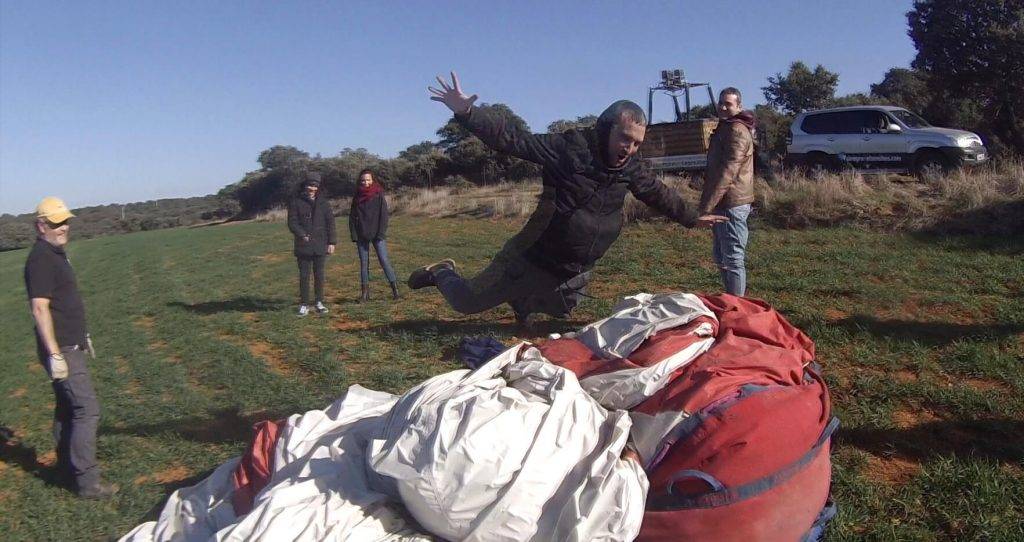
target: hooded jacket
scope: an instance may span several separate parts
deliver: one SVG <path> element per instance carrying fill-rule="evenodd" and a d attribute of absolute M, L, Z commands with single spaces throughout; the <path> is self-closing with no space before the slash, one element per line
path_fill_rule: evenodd
<path fill-rule="evenodd" d="M 320 192 L 314 200 L 310 201 L 301 191 L 290 199 L 288 210 L 288 226 L 294 237 L 294 254 L 298 257 L 308 257 L 326 255 L 327 245 L 337 245 L 334 215 L 327 198 Z M 309 237 L 308 241 L 303 239 Z"/>
<path fill-rule="evenodd" d="M 710 214 L 717 208 L 730 208 L 754 202 L 753 176 L 754 170 L 754 140 L 755 118 L 749 110 L 740 113 L 720 122 L 711 136 L 708 152 L 704 186 L 699 207 L 701 215 Z"/>
<path fill-rule="evenodd" d="M 455 115 L 456 120 L 491 148 L 541 165 L 544 188 L 541 198 L 554 199 L 554 211 L 536 240 L 525 250 L 524 255 L 533 263 L 565 279 L 590 270 L 621 233 L 623 223 L 622 210 L 627 192 L 631 192 L 636 198 L 684 226 L 692 227 L 696 219 L 696 209 L 663 183 L 643 171 L 637 154 L 619 168 L 609 168 L 602 156 L 607 148 L 608 128 L 573 130 L 558 134 L 534 134 L 520 128 L 490 110 L 473 107 L 468 113 Z"/>

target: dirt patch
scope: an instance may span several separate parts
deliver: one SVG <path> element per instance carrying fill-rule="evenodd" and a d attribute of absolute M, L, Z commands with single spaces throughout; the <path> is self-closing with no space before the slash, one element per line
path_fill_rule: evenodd
<path fill-rule="evenodd" d="M 260 322 L 258 315 L 255 313 L 243 313 L 242 317 L 245 322 L 252 324 Z"/>
<path fill-rule="evenodd" d="M 147 330 L 152 330 L 155 326 L 155 318 L 151 316 L 143 316 L 136 318 L 135 323 L 137 326 Z"/>
<path fill-rule="evenodd" d="M 38 464 L 49 467 L 56 464 L 57 456 L 55 450 L 50 450 L 38 456 L 37 456 L 36 460 Z"/>
<path fill-rule="evenodd" d="M 825 309 L 824 314 L 826 321 L 833 322 L 843 320 L 849 317 L 849 313 L 838 309 L 829 308 L 831 309 Z"/>
<path fill-rule="evenodd" d="M 883 457 L 871 455 L 865 468 L 864 475 L 871 480 L 881 482 L 888 485 L 904 485 L 917 474 L 921 471 L 922 467 L 919 463 L 906 459 L 898 457 Z"/>
<path fill-rule="evenodd" d="M 255 260 L 261 263 L 275 263 L 284 261 L 288 259 L 288 255 L 281 253 L 272 253 L 255 257 Z"/>
<path fill-rule="evenodd" d="M 11 397 L 18 398 L 25 396 L 27 392 L 27 388 L 23 387 L 15 390 L 11 393 Z"/>
<path fill-rule="evenodd" d="M 369 328 L 369 324 L 365 322 L 347 320 L 344 316 L 340 315 L 336 318 L 335 318 L 332 324 L 335 329 L 339 331 L 348 331 L 365 330 Z"/>
<path fill-rule="evenodd" d="M 166 469 L 154 473 L 149 475 L 138 476 L 133 482 L 136 485 L 141 485 L 149 483 L 164 484 L 172 484 L 186 479 L 193 475 L 191 470 L 180 464 L 175 463 Z"/>
<path fill-rule="evenodd" d="M 905 429 L 911 428 L 923 424 L 937 421 L 941 418 L 929 410 L 922 408 L 914 408 L 904 407 L 893 412 L 892 419 L 895 425 L 900 428 Z"/>
<path fill-rule="evenodd" d="M 1011 391 L 1009 386 L 1002 382 L 994 379 L 980 378 L 965 378 L 960 381 L 960 383 L 976 391 L 983 392 L 994 392 L 1005 393 Z"/>
<path fill-rule="evenodd" d="M 919 380 L 919 376 L 916 372 L 906 369 L 901 369 L 893 373 L 893 377 L 898 381 L 904 383 L 915 382 Z"/>
<path fill-rule="evenodd" d="M 921 311 L 921 306 L 919 300 L 915 297 L 908 297 L 902 302 L 901 306 L 901 310 L 904 314 L 909 315 L 918 315 Z"/>
<path fill-rule="evenodd" d="M 247 342 L 246 346 L 251 354 L 259 359 L 263 360 L 270 371 L 276 374 L 284 376 L 289 376 L 293 374 L 293 370 L 287 363 L 285 353 L 280 349 L 271 344 L 264 342 Z"/>
<path fill-rule="evenodd" d="M 114 358 L 115 372 L 122 375 L 127 373 L 130 369 L 129 365 L 127 361 L 124 357 L 120 356 L 115 356 Z"/>

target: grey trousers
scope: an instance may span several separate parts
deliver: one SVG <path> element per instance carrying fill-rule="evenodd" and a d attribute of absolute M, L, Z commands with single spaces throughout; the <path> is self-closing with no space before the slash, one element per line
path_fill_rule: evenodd
<path fill-rule="evenodd" d="M 85 351 L 74 347 L 61 347 L 67 364 L 69 373 L 66 379 L 52 382 L 55 398 L 55 408 L 53 424 L 53 433 L 57 454 L 57 467 L 60 472 L 71 477 L 78 489 L 94 487 L 100 480 L 100 471 L 96 459 L 96 437 L 100 412 L 97 396 L 87 368 Z M 40 353 L 45 368 L 45 357 Z"/>

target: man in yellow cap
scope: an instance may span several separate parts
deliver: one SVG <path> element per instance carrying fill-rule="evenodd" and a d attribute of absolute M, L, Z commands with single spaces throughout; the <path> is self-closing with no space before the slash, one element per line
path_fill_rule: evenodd
<path fill-rule="evenodd" d="M 25 263 L 24 277 L 35 327 L 39 357 L 52 381 L 55 398 L 53 433 L 57 448 L 57 465 L 60 473 L 72 477 L 77 495 L 86 498 L 105 499 L 117 492 L 117 486 L 102 482 L 96 458 L 96 435 L 99 418 L 99 406 L 96 394 L 86 363 L 86 351 L 94 356 L 87 332 L 84 304 L 80 295 L 72 268 L 65 252 L 69 237 L 69 220 L 74 216 L 61 199 L 47 196 L 38 204 L 36 223 L 37 239 Z"/>

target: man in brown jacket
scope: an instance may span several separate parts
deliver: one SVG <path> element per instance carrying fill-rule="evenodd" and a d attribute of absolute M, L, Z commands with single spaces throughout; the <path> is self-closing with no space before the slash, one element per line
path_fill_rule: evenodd
<path fill-rule="evenodd" d="M 755 118 L 751 112 L 742 110 L 740 90 L 730 86 L 720 92 L 717 111 L 720 121 L 711 138 L 707 160 L 706 177 L 698 211 L 700 215 L 724 215 L 729 221 L 713 224 L 713 255 L 724 284 L 725 291 L 733 295 L 744 296 L 746 288 L 745 253 L 749 233 L 747 221 L 754 198 L 753 185 L 754 141 Z"/>

